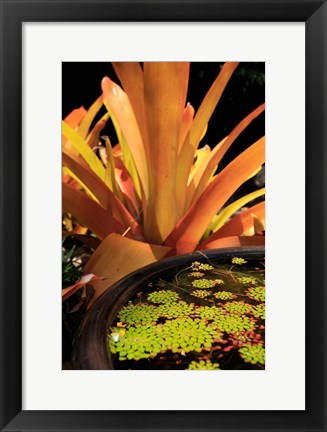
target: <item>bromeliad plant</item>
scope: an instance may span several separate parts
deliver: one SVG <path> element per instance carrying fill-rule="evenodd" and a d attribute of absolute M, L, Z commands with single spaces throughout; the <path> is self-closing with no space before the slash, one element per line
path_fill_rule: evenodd
<path fill-rule="evenodd" d="M 209 248 L 262 243 L 264 237 L 254 235 L 264 229 L 264 201 L 231 218 L 237 211 L 256 198 L 264 194 L 264 188 L 241 198 L 224 208 L 225 204 L 238 188 L 259 170 L 264 162 L 264 137 L 258 140 L 221 170 L 216 170 L 226 152 L 241 133 L 264 109 L 263 104 L 249 114 L 220 142 L 211 151 L 208 145 L 199 146 L 205 135 L 208 123 L 238 63 L 229 62 L 224 65 L 205 97 L 196 114 L 187 100 L 190 63 L 147 62 L 142 64 L 132 63 L 112 63 L 122 87 L 106 77 L 102 80 L 102 94 L 87 111 L 83 108 L 76 109 L 62 122 L 63 206 L 66 215 L 71 215 L 81 224 L 74 228 L 82 235 L 87 227 L 101 242 L 84 269 L 85 273 L 95 275 L 104 279 L 92 279 L 95 288 L 95 294 L 92 301 L 117 280 L 134 270 L 164 257 Z M 99 146 L 101 132 L 109 118 L 113 123 L 118 141 L 112 144 L 108 137 L 104 137 L 104 146 Z M 108 112 L 91 127 L 103 103 Z M 65 299 L 70 294 L 66 290 Z"/>

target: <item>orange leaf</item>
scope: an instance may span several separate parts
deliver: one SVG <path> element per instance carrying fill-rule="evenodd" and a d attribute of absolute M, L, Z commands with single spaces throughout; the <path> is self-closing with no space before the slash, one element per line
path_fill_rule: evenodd
<path fill-rule="evenodd" d="M 147 162 L 143 142 L 135 115 L 127 95 L 121 88 L 107 77 L 102 80 L 102 87 L 105 100 L 112 111 L 127 142 L 133 158 L 145 195 L 148 196 L 148 173 Z"/>
<path fill-rule="evenodd" d="M 243 119 L 232 131 L 228 137 L 227 137 L 212 150 L 210 155 L 197 171 L 193 179 L 188 188 L 188 196 L 191 197 L 191 203 L 194 203 L 205 189 L 215 169 L 227 151 L 236 139 L 244 130 L 256 117 L 263 112 L 265 108 L 265 104 L 262 104 Z"/>
<path fill-rule="evenodd" d="M 68 155 L 76 155 L 76 151 L 81 155 L 86 162 L 91 168 L 99 177 L 104 180 L 105 170 L 102 164 L 98 158 L 79 134 L 73 129 L 63 121 L 62 124 L 62 134 L 70 140 L 62 147 Z M 71 149 L 66 145 L 69 144 L 73 146 L 74 152 L 71 152 Z"/>
<path fill-rule="evenodd" d="M 190 141 L 195 151 L 208 122 L 222 95 L 224 90 L 232 75 L 239 63 L 235 62 L 226 62 L 223 66 L 218 76 L 207 93 L 196 114 L 191 131 Z"/>
<path fill-rule="evenodd" d="M 91 106 L 86 113 L 79 126 L 78 131 L 78 132 L 84 140 L 85 140 L 89 132 L 89 130 L 94 119 L 96 115 L 99 111 L 103 104 L 103 99 L 102 95 L 97 98 L 97 99 Z"/>
<path fill-rule="evenodd" d="M 107 209 L 109 207 L 110 199 L 109 195 L 111 191 L 108 188 L 104 183 L 89 167 L 80 157 L 76 157 L 69 155 L 63 149 L 62 156 L 62 161 L 63 165 L 70 169 L 85 185 L 94 195 L 99 201 L 103 208 Z"/>
<path fill-rule="evenodd" d="M 149 158 L 149 148 L 146 124 L 145 119 L 144 90 L 144 82 L 143 71 L 140 64 L 137 62 L 113 62 L 112 64 L 117 75 L 124 89 L 127 94 L 134 112 L 142 137 L 144 145 L 146 157 Z"/>
<path fill-rule="evenodd" d="M 184 208 L 189 208 L 185 206 L 187 187 L 188 181 L 195 155 L 197 149 L 201 140 L 203 133 L 206 129 L 208 123 L 218 103 L 229 80 L 238 64 L 234 62 L 229 62 L 224 64 L 219 74 L 206 95 L 196 114 L 191 128 L 178 155 L 178 165 L 176 185 L 177 190 L 179 207 Z"/>
<path fill-rule="evenodd" d="M 88 228 L 101 239 L 103 239 L 111 233 L 116 232 L 121 234 L 125 231 L 125 227 L 92 199 L 86 196 L 86 194 L 75 189 L 62 182 L 62 197 L 63 207 L 66 211 L 71 213 L 80 223 Z"/>
<path fill-rule="evenodd" d="M 199 248 L 205 249 L 207 245 L 214 241 L 222 238 L 227 237 L 238 235 L 243 235 L 253 228 L 253 233 L 251 234 L 256 234 L 255 225 L 257 219 L 264 221 L 265 217 L 265 203 L 264 201 L 244 211 L 238 215 L 234 217 L 228 222 L 199 245 Z"/>
<path fill-rule="evenodd" d="M 84 108 L 83 105 L 81 108 L 75 109 L 66 117 L 64 121 L 73 129 L 77 126 L 78 126 L 82 119 L 83 119 L 87 112 Z M 78 153 L 74 149 L 71 143 L 68 142 L 68 138 L 64 136 L 62 136 L 62 146 L 67 148 L 72 154 L 78 155 Z"/>
<path fill-rule="evenodd" d="M 95 289 L 95 293 L 88 306 L 114 283 L 128 274 L 146 265 L 161 259 L 169 252 L 170 248 L 145 243 L 123 237 L 116 234 L 111 234 L 103 241 L 93 254 L 87 263 L 84 270 L 87 273 L 93 273 L 106 278 L 104 281 L 96 281 L 93 285 Z"/>
<path fill-rule="evenodd" d="M 120 189 L 123 195 L 126 205 L 130 212 L 135 218 L 138 217 L 142 207 L 140 200 L 135 189 L 135 186 L 131 177 L 128 171 L 124 165 L 120 158 L 114 157 L 115 171 L 115 176 L 116 182 Z"/>
<path fill-rule="evenodd" d="M 82 121 L 87 112 L 83 106 L 79 107 L 81 108 L 75 109 L 63 120 L 71 127 L 74 128 Z"/>
<path fill-rule="evenodd" d="M 194 109 L 190 103 L 188 103 L 184 110 L 181 125 L 179 143 L 178 153 L 180 153 L 182 147 L 187 135 L 190 130 L 193 123 L 194 113 Z"/>
<path fill-rule="evenodd" d="M 145 62 L 144 67 L 145 110 L 148 129 L 149 142 L 151 143 L 150 152 L 150 165 L 152 169 L 152 177 L 153 182 L 149 200 L 148 211 L 146 215 L 145 226 L 146 239 L 153 243 L 160 244 L 174 227 L 177 221 L 175 188 L 176 178 L 176 166 L 181 126 L 186 99 L 189 74 L 189 63 L 167 62 Z"/>
<path fill-rule="evenodd" d="M 265 154 L 265 139 L 263 137 L 236 158 L 221 172 L 216 177 L 209 185 L 205 191 L 194 204 L 179 223 L 166 240 L 165 245 L 176 247 L 177 254 L 193 251 L 201 238 L 205 230 L 214 216 L 243 182 L 247 180 L 251 173 L 264 162 Z"/>
<path fill-rule="evenodd" d="M 109 212 L 109 214 L 117 220 L 121 222 L 125 230 L 131 226 L 132 233 L 138 236 L 139 240 L 143 238 L 143 234 L 140 229 L 139 225 L 117 197 L 93 172 L 84 162 L 81 158 L 74 158 L 69 156 L 63 152 L 62 157 L 63 164 L 69 168 L 85 185 L 94 195 L 99 201 L 102 207 Z"/>
<path fill-rule="evenodd" d="M 99 145 L 100 138 L 100 134 L 104 127 L 106 126 L 107 120 L 109 117 L 108 113 L 107 115 L 103 116 L 95 125 L 90 133 L 87 137 L 86 141 L 89 146 L 93 149 Z"/>

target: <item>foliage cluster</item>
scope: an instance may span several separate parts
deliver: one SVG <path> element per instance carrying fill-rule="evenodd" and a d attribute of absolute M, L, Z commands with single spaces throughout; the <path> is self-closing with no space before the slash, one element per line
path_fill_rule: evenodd
<path fill-rule="evenodd" d="M 242 265 L 246 263 L 247 261 L 244 259 L 240 257 L 233 257 L 231 263 L 232 261 L 232 264 Z"/>
<path fill-rule="evenodd" d="M 211 279 L 206 279 L 202 278 L 204 279 L 196 279 L 192 281 L 192 286 L 198 288 L 204 289 L 208 288 L 212 288 L 218 285 L 221 285 L 225 283 L 220 279 L 210 280 Z"/>
<path fill-rule="evenodd" d="M 213 294 L 216 299 L 226 300 L 230 300 L 234 298 L 235 298 L 235 296 L 232 292 L 224 291 L 219 291 Z"/>
<path fill-rule="evenodd" d="M 257 283 L 256 279 L 254 277 L 248 276 L 243 276 L 238 278 L 239 282 L 244 285 L 256 285 Z"/>
<path fill-rule="evenodd" d="M 146 324 L 154 322 L 159 318 L 160 314 L 157 307 L 150 305 L 142 304 L 137 305 L 130 305 L 126 306 L 119 311 L 118 316 L 119 320 L 125 323 L 132 324 Z"/>
<path fill-rule="evenodd" d="M 152 304 L 141 303 L 141 297 L 137 296 L 138 303 L 130 303 L 119 311 L 116 326 L 109 330 L 109 349 L 120 361 L 137 360 L 155 358 L 165 359 L 169 352 L 173 355 L 190 356 L 185 368 L 197 370 L 203 370 L 220 369 L 220 365 L 214 361 L 211 353 L 216 351 L 226 353 L 233 349 L 238 351 L 241 358 L 247 363 L 260 366 L 264 364 L 264 342 L 262 338 L 262 331 L 265 327 L 257 321 L 265 318 L 265 306 L 264 302 L 253 304 L 253 300 L 261 301 L 265 286 L 243 288 L 242 300 L 234 300 L 239 294 L 228 291 L 220 291 L 214 292 L 207 289 L 194 289 L 189 292 L 181 290 L 181 294 L 177 293 L 178 285 L 173 290 L 168 288 L 167 282 L 160 280 L 157 285 L 161 289 L 157 290 L 151 286 L 152 291 L 146 295 L 146 299 Z M 208 281 L 215 285 L 215 280 L 203 279 L 194 279 L 192 282 L 199 282 Z M 226 301 L 215 305 L 214 298 Z M 192 302 L 191 296 L 204 300 Z M 213 305 L 203 306 L 203 301 Z M 199 354 L 197 361 L 193 358 Z M 237 287 L 237 280 L 233 280 Z M 186 277 L 185 284 L 189 283 Z"/>
<path fill-rule="evenodd" d="M 211 295 L 211 293 L 209 291 L 205 290 L 194 290 L 193 292 L 192 290 L 192 295 L 199 298 L 205 298 Z"/>
<path fill-rule="evenodd" d="M 264 110 L 264 105 L 260 105 L 242 120 L 212 149 L 204 141 L 208 124 L 238 64 L 234 62 L 225 63 L 203 99 L 197 111 L 187 101 L 190 65 L 186 62 L 114 62 L 113 67 L 121 85 L 106 77 L 102 80 L 100 96 L 87 111 L 82 107 L 75 109 L 62 121 L 62 145 L 63 181 L 62 185 L 63 215 L 66 229 L 82 235 L 91 233 L 101 242 L 84 268 L 84 273 L 97 276 L 91 282 L 95 290 L 93 301 L 119 279 L 134 270 L 164 257 L 199 250 L 244 244 L 263 244 L 264 238 L 258 234 L 264 229 L 264 202 L 244 208 L 255 199 L 264 195 L 264 188 L 246 195 L 228 205 L 228 201 L 239 188 L 259 171 L 265 160 L 265 137 L 260 138 L 225 166 L 221 163 L 225 154 L 240 135 Z M 114 143 L 102 131 L 110 122 L 115 131 Z M 197 271 L 209 269 L 210 264 L 200 264 Z M 107 112 L 100 115 L 104 106 Z M 70 295 L 65 290 L 65 300 Z"/>
<path fill-rule="evenodd" d="M 245 362 L 253 364 L 259 364 L 264 365 L 265 363 L 265 350 L 262 344 L 254 345 L 247 343 L 242 346 L 239 350 L 240 355 L 244 360 Z"/>
<path fill-rule="evenodd" d="M 154 325 L 154 324 L 131 326 L 118 337 L 119 333 L 116 329 L 112 329 L 109 339 L 109 348 L 113 354 L 118 354 L 120 360 L 139 360 L 143 358 L 148 358 L 156 356 L 160 352 L 164 352 L 170 350 L 174 353 L 180 352 L 184 353 L 194 351 L 200 352 L 204 349 L 210 349 L 214 341 L 221 340 L 222 334 L 214 325 L 207 325 L 206 321 L 199 319 L 193 319 L 189 318 L 179 318 L 167 321 L 163 324 Z"/>
<path fill-rule="evenodd" d="M 263 302 L 265 301 L 265 287 L 261 286 L 259 287 L 252 287 L 250 288 L 246 291 L 249 298 L 250 297 L 252 299 Z"/>
<path fill-rule="evenodd" d="M 209 360 L 202 360 L 198 361 L 192 361 L 189 366 L 188 369 L 189 370 L 219 370 L 219 364 L 217 363 L 213 363 Z"/>
<path fill-rule="evenodd" d="M 252 305 L 249 304 L 244 302 L 245 301 L 232 301 L 234 302 L 229 302 L 224 305 L 224 309 L 234 314 L 238 314 L 241 315 L 251 313 L 253 309 Z"/>
<path fill-rule="evenodd" d="M 173 302 L 179 299 L 179 295 L 175 292 L 170 290 L 160 290 L 162 291 L 157 291 L 153 292 L 148 295 L 147 299 L 153 303 L 157 304 L 161 304 Z"/>

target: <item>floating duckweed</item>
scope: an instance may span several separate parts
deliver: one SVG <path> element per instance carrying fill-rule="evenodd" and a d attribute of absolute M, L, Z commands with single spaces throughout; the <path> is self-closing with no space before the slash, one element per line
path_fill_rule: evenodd
<path fill-rule="evenodd" d="M 195 309 L 195 313 L 202 318 L 204 318 L 210 320 L 214 319 L 217 316 L 219 316 L 225 314 L 227 313 L 221 308 L 214 306 L 211 307 L 207 306 L 202 306 Z"/>
<path fill-rule="evenodd" d="M 134 327 L 132 326 L 126 330 L 124 336 L 118 339 L 118 340 L 110 336 L 109 343 L 109 348 L 112 353 L 119 354 L 119 360 L 139 360 L 145 358 L 154 357 L 161 351 L 165 349 L 164 341 L 162 337 L 158 332 L 156 325 L 147 325 L 149 326 L 140 325 Z"/>
<path fill-rule="evenodd" d="M 206 288 L 212 288 L 223 283 L 224 282 L 220 280 L 222 279 L 211 280 L 207 279 L 197 279 L 191 282 L 193 287 L 205 289 Z"/>
<path fill-rule="evenodd" d="M 147 299 L 154 303 L 158 304 L 162 303 L 173 302 L 179 298 L 179 295 L 173 291 L 169 290 L 162 290 L 160 291 L 152 292 L 152 293 L 148 295 Z"/>
<path fill-rule="evenodd" d="M 234 333 L 229 336 L 229 340 L 231 340 L 233 344 L 233 346 L 237 348 L 241 347 L 246 344 L 250 343 L 254 340 L 256 335 L 255 335 L 253 331 L 241 331 L 243 332 L 238 332 Z"/>
<path fill-rule="evenodd" d="M 205 263 L 201 263 L 198 267 L 199 270 L 205 270 L 203 271 L 209 270 L 213 270 L 214 267 L 211 265 Z"/>
<path fill-rule="evenodd" d="M 192 295 L 199 298 L 203 298 L 207 297 L 211 295 L 211 293 L 205 290 L 194 290 L 192 293 Z"/>
<path fill-rule="evenodd" d="M 263 369 L 265 362 L 264 346 L 265 334 L 265 303 L 264 270 L 258 265 L 250 265 L 242 258 L 231 256 L 228 262 L 214 264 L 214 268 L 208 260 L 203 264 L 196 262 L 173 275 L 167 273 L 167 278 L 155 279 L 147 287 L 145 283 L 129 302 L 119 311 L 112 327 L 108 328 L 108 349 L 111 353 L 114 365 L 121 369 L 138 369 L 143 368 L 160 369 L 216 370 L 229 368 L 242 369 Z"/>
<path fill-rule="evenodd" d="M 201 263 L 198 261 L 194 261 L 192 264 L 192 268 L 197 271 L 200 270 L 205 271 L 209 270 L 213 270 L 215 268 L 211 265 L 206 263 Z"/>
<path fill-rule="evenodd" d="M 252 305 L 244 303 L 243 301 L 238 302 L 236 301 L 232 302 L 230 302 L 224 305 L 224 308 L 228 311 L 232 313 L 241 315 L 245 314 L 250 313 L 254 310 L 253 309 Z"/>
<path fill-rule="evenodd" d="M 172 352 L 176 352 L 180 351 L 184 353 L 194 351 L 200 352 L 204 349 L 210 349 L 214 341 L 222 341 L 222 333 L 213 325 L 208 325 L 206 321 L 198 318 L 194 319 L 189 318 L 179 318 L 157 326 L 162 331 L 158 330 L 164 339 L 168 350 L 169 348 Z"/>
<path fill-rule="evenodd" d="M 265 350 L 262 344 L 254 345 L 248 344 L 244 344 L 239 350 L 240 355 L 246 363 L 256 364 L 258 363 L 264 365 L 265 363 Z"/>
<path fill-rule="evenodd" d="M 261 303 L 253 308 L 253 314 L 256 318 L 260 318 L 264 320 L 265 318 L 265 304 Z"/>
<path fill-rule="evenodd" d="M 188 304 L 185 302 L 177 302 L 175 303 L 165 303 L 157 307 L 157 311 L 159 316 L 165 317 L 169 319 L 176 318 L 178 318 L 191 315 L 194 311 L 194 309 L 192 305 Z"/>
<path fill-rule="evenodd" d="M 203 273 L 198 271 L 195 271 L 190 273 L 189 274 L 190 277 L 200 278 L 206 274 Z"/>
<path fill-rule="evenodd" d="M 251 277 L 249 277 L 243 276 L 238 278 L 239 282 L 240 282 L 244 285 L 256 285 L 256 283 L 257 283 L 255 278 Z"/>
<path fill-rule="evenodd" d="M 261 286 L 259 287 L 253 287 L 249 288 L 246 292 L 247 292 L 248 297 L 255 300 L 264 302 L 265 300 L 265 287 Z"/>
<path fill-rule="evenodd" d="M 216 279 L 214 280 L 216 285 L 223 285 L 224 283 L 225 282 L 221 279 Z"/>
<path fill-rule="evenodd" d="M 235 296 L 233 293 L 225 291 L 221 291 L 214 294 L 214 296 L 215 298 L 225 300 L 230 300 L 236 297 Z"/>
<path fill-rule="evenodd" d="M 214 322 L 219 330 L 225 331 L 228 333 L 234 333 L 242 331 L 252 331 L 255 326 L 255 321 L 249 317 L 233 314 L 221 314 L 213 318 Z"/>
<path fill-rule="evenodd" d="M 205 360 L 203 360 L 197 361 L 192 361 L 189 366 L 188 369 L 189 370 L 217 370 L 221 369 L 218 367 L 221 366 L 217 363 L 213 363 L 209 360 L 203 361 Z"/>
<path fill-rule="evenodd" d="M 245 264 L 247 261 L 245 259 L 238 257 L 233 257 L 232 259 L 232 263 L 234 264 L 241 265 Z"/>
<path fill-rule="evenodd" d="M 148 305 L 129 305 L 120 310 L 118 314 L 118 318 L 122 321 L 129 324 L 143 324 L 155 322 L 159 318 L 160 314 L 156 306 Z"/>

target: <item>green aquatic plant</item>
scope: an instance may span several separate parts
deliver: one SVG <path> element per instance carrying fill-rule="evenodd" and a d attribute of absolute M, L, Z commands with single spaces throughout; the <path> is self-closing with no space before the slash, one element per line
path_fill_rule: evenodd
<path fill-rule="evenodd" d="M 242 302 L 244 301 L 236 302 L 238 301 L 234 301 L 232 302 L 226 303 L 224 306 L 225 309 L 230 312 L 235 314 L 242 315 L 246 314 L 251 313 L 253 309 L 252 305 Z"/>
<path fill-rule="evenodd" d="M 209 320 L 211 320 L 218 316 L 226 314 L 226 312 L 221 308 L 215 306 L 209 307 L 211 306 L 200 306 L 195 309 L 195 314 L 200 317 Z"/>
<path fill-rule="evenodd" d="M 216 325 L 219 330 L 228 332 L 229 334 L 244 331 L 252 331 L 255 327 L 256 322 L 253 318 L 242 315 L 238 313 L 234 313 L 229 311 L 224 308 L 219 307 L 215 306 L 200 306 L 195 309 L 195 314 L 203 319 L 209 320 Z"/>
<path fill-rule="evenodd" d="M 253 314 L 256 318 L 265 319 L 265 304 L 261 303 L 253 307 Z"/>
<path fill-rule="evenodd" d="M 253 272 L 249 278 L 246 273 L 234 272 L 238 292 L 231 292 L 228 284 L 215 288 L 225 282 L 220 279 L 209 279 L 194 268 L 192 279 L 184 268 L 184 281 L 186 289 L 177 290 L 169 281 L 160 280 L 155 282 L 143 293 L 139 293 L 118 312 L 116 324 L 110 329 L 108 337 L 109 349 L 117 361 L 138 361 L 144 359 L 151 359 L 151 366 L 155 369 L 162 366 L 162 362 L 177 362 L 179 368 L 193 370 L 218 370 L 222 361 L 205 355 L 209 352 L 224 356 L 232 349 L 234 358 L 241 364 L 253 364 L 255 369 L 261 368 L 265 361 L 264 350 L 264 322 L 265 316 L 264 291 L 260 277 Z M 242 286 L 237 283 L 242 277 L 248 285 Z M 133 363 L 124 363 L 121 367 L 132 367 Z M 259 282 L 253 287 L 252 281 Z M 226 272 L 230 269 L 227 263 Z"/>
<path fill-rule="evenodd" d="M 220 342 L 222 339 L 222 333 L 213 325 L 208 325 L 205 320 L 198 319 L 193 319 L 189 318 L 178 318 L 167 322 L 163 324 L 135 325 L 126 329 L 112 328 L 109 338 L 109 348 L 112 353 L 119 355 L 119 360 L 141 360 L 139 359 L 154 357 L 161 352 L 169 350 L 175 353 L 178 352 L 184 353 L 194 351 L 200 352 L 204 349 L 210 349 L 212 345 L 215 341 Z"/>
<path fill-rule="evenodd" d="M 119 320 L 125 323 L 132 324 L 146 324 L 154 322 L 159 318 L 160 314 L 156 306 L 140 304 L 141 305 L 129 305 L 123 308 L 119 311 L 118 316 Z"/>
<path fill-rule="evenodd" d="M 157 307 L 157 310 L 158 316 L 164 317 L 170 319 L 174 318 L 178 318 L 191 315 L 194 311 L 194 309 L 193 305 L 180 301 L 182 302 L 168 303 L 164 303 Z"/>
<path fill-rule="evenodd" d="M 231 262 L 234 264 L 241 265 L 245 264 L 247 261 L 245 259 L 238 257 L 233 257 Z"/>
<path fill-rule="evenodd" d="M 253 287 L 249 288 L 246 292 L 249 298 L 250 297 L 252 299 L 263 302 L 265 301 L 265 287 L 263 286 L 259 286 L 261 287 Z"/>
<path fill-rule="evenodd" d="M 193 296 L 200 298 L 205 298 L 211 295 L 211 293 L 205 290 L 194 290 L 192 293 Z"/>
<path fill-rule="evenodd" d="M 190 278 L 191 277 L 200 278 L 205 275 L 205 274 L 199 271 L 196 271 L 189 273 Z"/>
<path fill-rule="evenodd" d="M 214 280 L 216 285 L 223 285 L 224 283 L 225 282 L 221 279 L 216 279 Z"/>
<path fill-rule="evenodd" d="M 164 340 L 159 333 L 156 325 L 140 325 L 136 326 L 131 326 L 125 331 L 119 330 L 125 333 L 120 337 L 115 336 L 120 332 L 115 332 L 114 328 L 109 338 L 109 348 L 112 353 L 119 355 L 119 360 L 141 360 L 139 359 L 154 357 L 163 350 L 165 350 Z"/>
<path fill-rule="evenodd" d="M 175 352 L 185 352 L 183 353 L 194 351 L 200 352 L 204 349 L 210 349 L 213 343 L 216 341 L 218 342 L 222 340 L 222 334 L 215 325 L 208 325 L 206 321 L 198 318 L 195 319 L 189 318 L 180 318 L 166 322 L 166 323 L 157 325 L 159 333 L 165 341 L 167 348 Z"/>
<path fill-rule="evenodd" d="M 204 289 L 207 288 L 212 288 L 218 285 L 220 285 L 224 283 L 221 279 L 212 280 L 206 279 L 197 279 L 193 281 L 192 282 L 192 286 L 198 288 Z"/>
<path fill-rule="evenodd" d="M 238 278 L 239 282 L 243 284 L 244 285 L 256 285 L 257 283 L 256 279 L 252 277 L 243 276 Z"/>
<path fill-rule="evenodd" d="M 194 261 L 192 264 L 192 269 L 194 269 L 196 271 L 202 270 L 203 271 L 213 270 L 215 268 L 211 265 L 206 263 L 202 263 L 198 261 Z"/>
<path fill-rule="evenodd" d="M 204 319 L 209 320 L 220 330 L 229 333 L 234 333 L 244 331 L 252 331 L 255 327 L 256 322 L 253 318 L 238 314 L 229 312 L 222 308 L 214 306 L 211 307 L 207 306 L 202 306 L 195 309 L 195 314 Z"/>
<path fill-rule="evenodd" d="M 213 363 L 209 360 L 203 361 L 205 360 L 202 360 L 198 361 L 192 361 L 189 365 L 188 370 L 220 370 L 219 366 L 221 366 L 217 363 Z"/>
<path fill-rule="evenodd" d="M 261 335 L 258 333 L 253 332 L 255 331 L 239 331 L 241 332 L 236 332 L 232 334 L 230 334 L 228 339 L 230 340 L 235 348 L 239 348 L 246 344 L 248 344 L 252 345 L 252 344 L 256 345 L 259 343 L 264 343 L 261 339 Z"/>
<path fill-rule="evenodd" d="M 262 344 L 254 345 L 248 344 L 244 344 L 239 350 L 240 355 L 246 363 L 256 364 L 260 364 L 264 365 L 265 363 L 265 350 Z"/>
<path fill-rule="evenodd" d="M 228 333 L 234 333 L 242 331 L 252 331 L 255 327 L 255 321 L 247 316 L 243 316 L 234 314 L 219 314 L 213 318 L 213 321 L 219 330 L 224 331 Z"/>
<path fill-rule="evenodd" d="M 216 293 L 215 292 L 214 297 L 217 299 L 226 300 L 230 300 L 236 297 L 235 296 L 232 292 L 222 291 L 221 291 Z"/>
<path fill-rule="evenodd" d="M 170 290 L 160 290 L 162 291 L 158 291 L 150 293 L 147 297 L 148 300 L 154 303 L 159 304 L 170 303 L 175 301 L 179 299 L 179 295 L 175 292 Z"/>
<path fill-rule="evenodd" d="M 203 271 L 212 270 L 215 268 L 213 266 L 205 263 L 201 263 L 198 267 L 199 270 L 205 270 Z"/>

